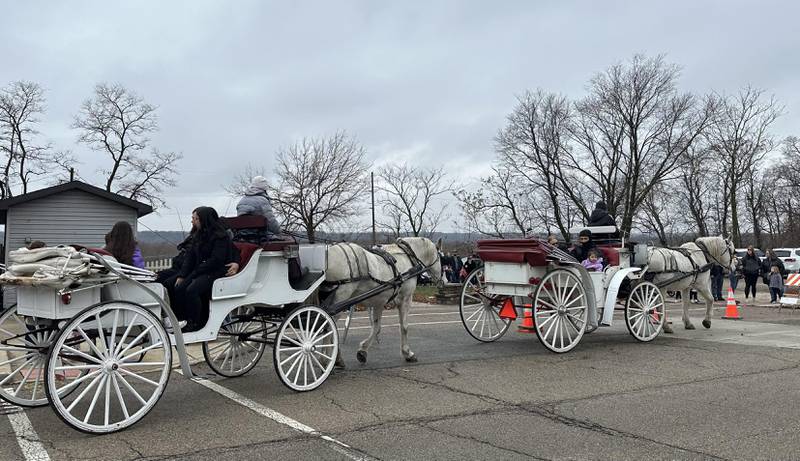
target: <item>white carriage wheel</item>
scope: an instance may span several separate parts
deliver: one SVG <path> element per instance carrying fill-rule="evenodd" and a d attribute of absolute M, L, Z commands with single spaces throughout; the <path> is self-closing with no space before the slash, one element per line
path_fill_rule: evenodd
<path fill-rule="evenodd" d="M 276 336 L 273 354 L 275 370 L 283 384 L 295 391 L 309 391 L 318 387 L 327 379 L 335 365 L 339 344 L 337 327 L 332 317 L 318 306 L 302 306 L 293 310 L 283 321 Z"/>
<path fill-rule="evenodd" d="M 254 307 L 241 306 L 230 312 L 221 325 L 216 340 L 202 343 L 202 350 L 206 362 L 215 373 L 227 377 L 236 377 L 241 376 L 252 370 L 262 357 L 267 345 L 265 341 L 266 337 L 267 327 L 265 322 L 253 318 Z M 256 342 L 249 338 L 257 338 Z"/>
<path fill-rule="evenodd" d="M 510 298 L 506 296 L 489 296 L 486 292 L 486 287 L 484 281 L 484 267 L 479 267 L 469 274 L 462 287 L 459 308 L 460 317 L 465 328 L 472 337 L 483 342 L 492 342 L 503 336 L 510 326 L 513 320 L 500 318 L 499 313 L 504 300 Z"/>
<path fill-rule="evenodd" d="M 170 340 L 160 320 L 149 310 L 137 304 L 121 301 L 114 301 L 95 305 L 83 310 L 63 327 L 56 338 L 47 361 L 46 376 L 46 392 L 55 412 L 65 423 L 82 432 L 97 434 L 114 432 L 127 428 L 141 419 L 152 409 L 163 394 L 169 379 L 172 357 Z M 79 369 L 84 373 L 78 377 L 58 378 L 59 374 Z M 77 365 L 62 365 L 62 358 L 81 363 Z M 148 346 L 139 347 L 148 340 Z M 145 360 L 139 360 L 144 352 Z"/>
<path fill-rule="evenodd" d="M 627 327 L 630 334 L 640 341 L 645 342 L 651 341 L 659 335 L 665 322 L 665 304 L 661 291 L 654 283 L 643 281 L 634 286 L 627 299 L 624 313 Z"/>
<path fill-rule="evenodd" d="M 585 290 L 579 278 L 569 270 L 557 269 L 546 274 L 542 279 L 535 292 L 533 303 L 534 309 L 534 323 L 537 335 L 542 344 L 550 350 L 557 353 L 564 353 L 574 348 L 579 342 L 585 332 L 588 310 L 588 305 Z"/>
<path fill-rule="evenodd" d="M 57 327 L 52 320 L 20 315 L 15 304 L 5 310 L 0 317 L 0 398 L 10 403 L 25 407 L 33 407 L 42 406 L 48 403 L 44 385 L 45 365 L 50 346 L 58 332 Z"/>

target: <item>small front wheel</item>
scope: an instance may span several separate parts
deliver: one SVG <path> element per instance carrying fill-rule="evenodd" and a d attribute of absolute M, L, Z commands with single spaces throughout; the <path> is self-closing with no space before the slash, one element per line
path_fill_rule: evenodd
<path fill-rule="evenodd" d="M 68 425 L 80 431 L 93 434 L 111 433 L 127 428 L 140 420 L 154 407 L 166 388 L 171 368 L 171 343 L 160 319 L 147 309 L 137 304 L 120 301 L 113 301 L 92 306 L 82 311 L 62 328 L 55 340 L 48 356 L 46 370 L 46 393 L 56 414 Z M 80 375 L 68 374 L 80 370 Z"/>
<path fill-rule="evenodd" d="M 284 319 L 277 333 L 273 352 L 274 366 L 279 378 L 283 384 L 295 391 L 309 391 L 317 388 L 324 382 L 333 370 L 339 347 L 338 332 L 335 322 L 327 312 L 316 306 L 302 306 L 295 309 Z"/>
<path fill-rule="evenodd" d="M 639 341 L 648 342 L 656 338 L 662 330 L 665 320 L 665 305 L 661 291 L 654 283 L 643 281 L 634 286 L 627 299 L 624 313 L 627 327 L 630 334 Z"/>

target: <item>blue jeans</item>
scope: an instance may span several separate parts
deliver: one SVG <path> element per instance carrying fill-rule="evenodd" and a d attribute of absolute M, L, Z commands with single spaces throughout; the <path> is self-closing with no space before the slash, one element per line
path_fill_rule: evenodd
<path fill-rule="evenodd" d="M 711 285 L 712 295 L 715 300 L 722 299 L 722 288 L 724 276 L 721 274 L 711 277 Z"/>
<path fill-rule="evenodd" d="M 729 274 L 729 281 L 731 289 L 735 292 L 736 288 L 738 284 L 738 279 L 734 271 Z"/>
<path fill-rule="evenodd" d="M 779 298 L 783 296 L 782 289 L 778 288 L 770 287 L 771 301 L 774 302 L 779 300 Z"/>

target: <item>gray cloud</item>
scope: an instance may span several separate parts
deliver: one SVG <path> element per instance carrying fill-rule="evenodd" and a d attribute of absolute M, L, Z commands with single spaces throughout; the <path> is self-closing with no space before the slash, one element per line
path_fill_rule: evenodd
<path fill-rule="evenodd" d="M 271 169 L 275 150 L 299 137 L 347 130 L 365 143 L 376 163 L 398 158 L 433 166 L 444 165 L 463 179 L 482 174 L 492 160 L 492 138 L 513 106 L 515 94 L 538 87 L 579 97 L 592 74 L 637 52 L 665 54 L 684 68 L 681 84 L 688 91 L 734 91 L 747 83 L 768 89 L 786 105 L 787 113 L 775 127 L 779 135 L 796 133 L 800 114 L 798 35 L 794 31 L 800 5 L 788 2 L 526 2 L 311 2 L 101 2 L 8 3 L 2 7 L 0 86 L 19 78 L 40 82 L 47 90 L 49 111 L 42 131 L 60 148 L 70 148 L 82 159 L 81 175 L 90 178 L 104 158 L 74 143 L 76 134 L 68 128 L 73 115 L 98 81 L 119 81 L 159 106 L 161 130 L 153 139 L 159 148 L 184 152 L 180 186 L 170 193 L 169 202 L 184 217 L 195 206 L 205 202 L 223 209 L 231 204 L 219 186 L 249 162 Z M 144 221 L 153 228 L 179 228 L 174 208 Z"/>

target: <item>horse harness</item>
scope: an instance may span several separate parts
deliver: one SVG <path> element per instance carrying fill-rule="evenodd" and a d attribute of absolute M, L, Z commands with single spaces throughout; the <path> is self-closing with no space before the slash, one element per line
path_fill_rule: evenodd
<path fill-rule="evenodd" d="M 672 248 L 666 248 L 680 253 L 688 259 L 692 265 L 692 271 L 688 273 L 684 273 L 664 283 L 670 284 L 688 277 L 693 277 L 692 284 L 696 283 L 699 274 L 710 270 L 715 265 L 724 266 L 719 260 L 712 255 L 704 243 L 700 241 L 695 241 L 695 243 L 706 259 L 707 263 L 700 267 L 692 257 L 692 253 L 697 251 L 682 247 Z M 673 271 L 669 271 L 665 270 L 664 272 L 679 272 L 677 262 L 673 253 L 669 255 L 671 266 L 677 269 Z M 726 253 L 730 253 L 730 248 L 726 245 Z M 667 258 L 662 251 L 658 251 L 664 256 L 666 261 Z"/>
<path fill-rule="evenodd" d="M 348 242 L 339 244 L 347 262 L 350 276 L 345 279 L 325 282 L 326 288 L 330 290 L 334 290 L 345 284 L 369 280 L 384 287 L 390 287 L 393 291 L 387 303 L 393 302 L 402 284 L 406 281 L 417 276 L 434 265 L 436 261 L 426 266 L 417 256 L 409 244 L 399 238 L 395 243 L 403 252 L 408 259 L 412 267 L 400 274 L 397 268 L 397 259 L 391 254 L 378 245 L 366 250 L 380 257 L 391 268 L 393 276 L 388 280 L 380 280 L 370 274 L 369 267 L 366 268 L 366 275 L 362 271 L 358 256 L 352 244 Z M 355 267 L 348 252 L 345 248 L 349 248 L 352 258 L 355 262 Z M 356 272 L 354 276 L 354 267 Z"/>

